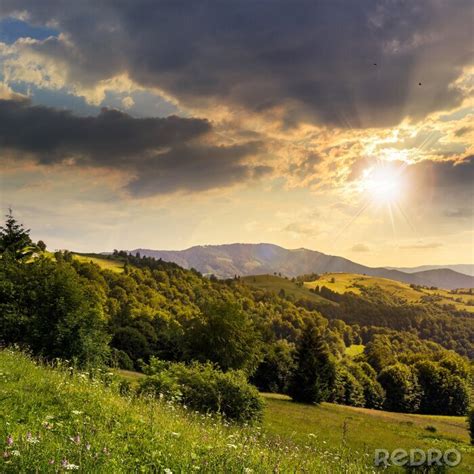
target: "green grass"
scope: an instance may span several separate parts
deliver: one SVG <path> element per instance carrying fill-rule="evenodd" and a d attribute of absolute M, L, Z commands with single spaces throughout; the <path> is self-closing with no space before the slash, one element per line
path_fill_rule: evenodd
<path fill-rule="evenodd" d="M 298 286 L 296 283 L 284 278 L 273 275 L 257 275 L 253 276 L 243 277 L 240 279 L 252 287 L 267 291 L 270 291 L 274 293 L 278 293 L 283 289 L 286 295 L 292 295 L 296 300 L 303 299 L 319 303 L 330 304 L 334 305 L 337 304 L 324 298 L 312 292 L 310 292 L 308 288 L 304 286 Z"/>
<path fill-rule="evenodd" d="M 309 288 L 313 288 L 317 286 L 324 286 L 338 293 L 352 292 L 355 294 L 361 294 L 360 287 L 369 287 L 378 286 L 387 294 L 403 299 L 409 303 L 421 303 L 424 297 L 436 297 L 436 301 L 437 305 L 452 304 L 459 310 L 474 312 L 474 307 L 466 304 L 469 301 L 474 299 L 474 295 L 469 295 L 453 294 L 448 290 L 439 289 L 433 290 L 422 288 L 418 290 L 410 287 L 410 285 L 389 279 L 350 273 L 327 273 L 321 275 L 319 279 L 315 281 L 305 283 L 305 287 Z M 462 301 L 456 301 L 457 298 Z"/>
<path fill-rule="evenodd" d="M 22 353 L 2 349 L 0 353 L 0 444 L 0 473 L 63 472 L 68 469 L 60 464 L 67 462 L 70 469 L 77 465 L 77 472 L 92 473 L 127 473 L 131 472 L 176 473 L 204 472 L 209 473 L 269 473 L 273 472 L 350 473 L 370 472 L 368 458 L 355 453 L 342 444 L 333 445 L 303 434 L 299 440 L 284 432 L 266 431 L 257 426 L 251 427 L 232 425 L 213 417 L 195 413 L 160 401 L 118 394 L 112 373 L 104 373 L 102 377 L 113 381 L 108 386 L 84 373 L 77 373 L 65 365 L 61 368 L 49 368 L 36 363 Z M 11 446 L 6 440 L 11 436 Z"/>
<path fill-rule="evenodd" d="M 297 444 L 303 442 L 311 436 L 327 447 L 344 444 L 355 453 L 373 452 L 377 448 L 384 448 L 390 450 L 397 448 L 411 449 L 416 448 L 426 449 L 433 448 L 443 449 L 456 448 L 462 453 L 463 461 L 453 472 L 471 472 L 474 465 L 474 448 L 469 443 L 466 419 L 462 417 L 434 416 L 402 414 L 324 403 L 318 407 L 294 403 L 284 396 L 265 393 L 267 404 L 264 421 L 264 430 L 268 433 L 292 438 Z M 433 433 L 425 428 L 433 425 L 437 431 Z"/>
<path fill-rule="evenodd" d="M 98 255 L 79 254 L 75 253 L 73 257 L 82 262 L 91 262 L 99 265 L 102 269 L 106 270 L 110 270 L 119 273 L 123 272 L 124 268 L 124 263 L 121 261 L 112 258 L 102 257 Z"/>

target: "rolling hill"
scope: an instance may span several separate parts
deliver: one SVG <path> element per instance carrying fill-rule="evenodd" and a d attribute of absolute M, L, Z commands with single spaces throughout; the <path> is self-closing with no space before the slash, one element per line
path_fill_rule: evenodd
<path fill-rule="evenodd" d="M 371 276 L 386 278 L 410 284 L 439 287 L 449 289 L 474 287 L 474 277 L 457 272 L 450 269 L 433 269 L 417 272 L 407 273 L 394 269 L 368 267 L 339 256 L 333 256 L 309 249 L 286 249 L 277 245 L 264 243 L 256 244 L 237 244 L 196 246 L 185 250 L 177 251 L 166 251 L 146 249 L 141 248 L 129 251 L 134 254 L 138 252 L 143 256 L 147 256 L 174 262 L 185 268 L 194 268 L 206 275 L 213 274 L 220 278 L 231 278 L 237 275 L 242 276 L 278 273 L 290 277 L 311 273 L 320 273 L 339 272 L 363 274 Z"/>

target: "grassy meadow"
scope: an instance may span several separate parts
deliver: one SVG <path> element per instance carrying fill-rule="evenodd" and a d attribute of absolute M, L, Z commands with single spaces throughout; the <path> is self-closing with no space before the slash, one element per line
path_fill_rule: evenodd
<path fill-rule="evenodd" d="M 352 292 L 357 295 L 361 295 L 360 287 L 370 287 L 377 286 L 383 290 L 386 294 L 401 298 L 410 303 L 418 303 L 423 301 L 423 298 L 433 298 L 433 301 L 440 305 L 449 304 L 453 305 L 459 310 L 474 312 L 474 306 L 466 304 L 474 299 L 474 295 L 462 294 L 453 294 L 449 290 L 421 288 L 417 289 L 412 288 L 408 284 L 384 278 L 374 277 L 350 273 L 327 273 L 321 275 L 318 280 L 311 282 L 304 282 L 307 289 L 324 286 L 335 292 L 340 293 Z"/>
<path fill-rule="evenodd" d="M 0 353 L 0 437 L 3 455 L 0 459 L 0 472 L 11 473 L 46 472 L 63 472 L 67 471 L 108 473 L 153 472 L 168 474 L 198 472 L 221 473 L 315 472 L 322 473 L 358 473 L 371 471 L 369 455 L 357 454 L 342 444 L 330 445 L 308 434 L 297 440 L 291 434 L 266 432 L 266 425 L 250 427 L 231 425 L 220 419 L 200 414 L 160 401 L 120 395 L 112 373 L 103 373 L 101 378 L 110 381 L 105 384 L 85 373 L 77 373 L 66 365 L 54 369 L 39 365 L 21 353 L 3 349 Z"/>
<path fill-rule="evenodd" d="M 98 265 L 105 270 L 110 270 L 119 273 L 123 272 L 124 267 L 124 263 L 117 259 L 102 257 L 98 255 L 93 254 L 89 255 L 90 254 L 81 254 L 75 253 L 73 257 L 81 262 L 89 263 L 91 262 Z"/>
<path fill-rule="evenodd" d="M 273 275 L 256 275 L 254 276 L 242 277 L 243 281 L 251 286 L 259 289 L 278 293 L 283 289 L 286 295 L 291 295 L 296 299 L 305 299 L 316 303 L 337 304 L 309 291 L 304 286 L 300 286 L 288 279 Z"/>
<path fill-rule="evenodd" d="M 311 436 L 328 446 L 345 445 L 355 453 L 373 452 L 376 448 L 394 449 L 399 448 L 409 449 L 418 448 L 424 449 L 435 448 L 441 449 L 456 448 L 462 453 L 463 461 L 454 472 L 473 472 L 474 460 L 474 448 L 470 444 L 465 417 L 433 416 L 396 413 L 324 403 L 317 407 L 295 403 L 285 396 L 273 394 L 264 394 L 267 402 L 263 427 L 266 433 L 289 437 L 298 443 Z"/>
<path fill-rule="evenodd" d="M 8 473 L 29 472 L 62 472 L 67 471 L 112 473 L 131 472 L 159 472 L 163 473 L 214 472 L 248 473 L 287 472 L 352 473 L 373 472 L 372 457 L 374 448 L 456 448 L 463 453 L 463 463 L 452 472 L 470 472 L 470 466 L 474 465 L 474 448 L 470 446 L 465 418 L 400 414 L 323 403 L 318 407 L 293 403 L 285 396 L 263 393 L 266 403 L 264 418 L 260 426 L 232 425 L 220 419 L 192 412 L 169 403 L 128 395 L 118 395 L 121 377 L 135 382 L 140 377 L 132 372 L 120 372 L 119 377 L 111 373 L 92 375 L 75 371 L 66 365 L 53 368 L 36 363 L 23 353 L 2 349 L 0 357 L 0 437 L 3 443 L 0 471 Z"/>

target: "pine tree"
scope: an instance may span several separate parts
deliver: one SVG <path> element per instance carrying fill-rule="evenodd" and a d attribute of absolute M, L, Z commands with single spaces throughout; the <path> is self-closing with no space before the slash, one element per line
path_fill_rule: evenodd
<path fill-rule="evenodd" d="M 32 255 L 36 249 L 36 247 L 33 243 L 29 235 L 30 231 L 29 229 L 25 229 L 14 217 L 11 209 L 9 209 L 4 226 L 0 226 L 0 253 L 2 254 L 7 253 L 15 257 L 15 259 L 20 260 L 24 259 Z"/>
<path fill-rule="evenodd" d="M 299 341 L 296 355 L 297 365 L 292 378 L 289 389 L 289 394 L 295 402 L 299 402 L 316 404 L 328 399 L 334 389 L 336 378 L 336 366 L 318 327 L 313 324 L 308 324 Z"/>

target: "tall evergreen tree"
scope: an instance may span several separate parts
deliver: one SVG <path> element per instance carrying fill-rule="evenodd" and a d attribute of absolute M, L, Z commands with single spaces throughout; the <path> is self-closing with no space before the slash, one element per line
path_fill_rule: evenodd
<path fill-rule="evenodd" d="M 334 388 L 336 379 L 336 365 L 321 334 L 320 330 L 315 324 L 308 324 L 303 333 L 298 343 L 296 357 L 297 365 L 292 378 L 288 391 L 293 400 L 297 402 L 310 403 L 316 404 L 326 400 L 329 398 Z"/>
<path fill-rule="evenodd" d="M 33 243 L 29 235 L 30 230 L 23 227 L 14 217 L 11 209 L 9 209 L 4 226 L 0 226 L 0 253 L 2 254 L 7 253 L 13 256 L 15 259 L 20 260 L 27 258 L 33 254 L 37 247 Z"/>

